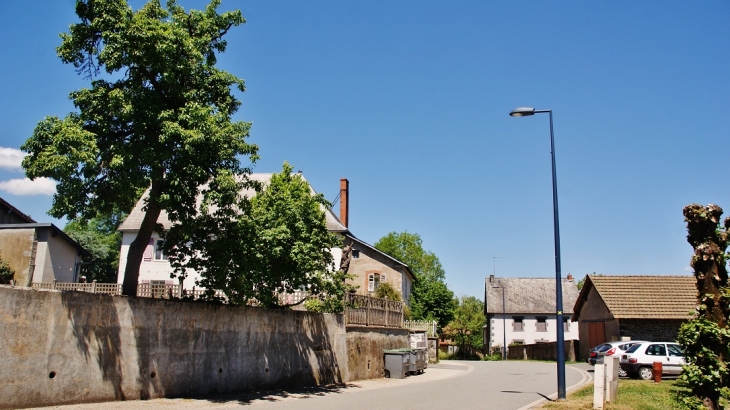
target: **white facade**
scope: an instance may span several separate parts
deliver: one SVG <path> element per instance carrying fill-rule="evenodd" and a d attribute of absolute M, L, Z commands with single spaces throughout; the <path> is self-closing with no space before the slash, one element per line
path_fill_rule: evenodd
<path fill-rule="evenodd" d="M 490 315 L 488 319 L 489 324 L 485 329 L 489 329 L 488 342 L 488 348 L 490 352 L 496 348 L 499 350 L 504 343 L 505 335 L 507 346 L 514 343 L 525 344 L 531 344 L 553 342 L 557 342 L 556 324 L 556 320 L 555 316 L 535 315 L 517 315 L 508 313 L 505 316 L 503 325 L 503 318 L 501 314 Z M 578 340 L 579 336 L 578 326 L 578 322 L 572 322 L 569 317 L 563 316 L 566 320 L 564 334 L 564 340 Z M 506 336 L 504 330 L 505 325 L 507 329 Z M 521 327 L 519 323 L 521 320 Z"/>

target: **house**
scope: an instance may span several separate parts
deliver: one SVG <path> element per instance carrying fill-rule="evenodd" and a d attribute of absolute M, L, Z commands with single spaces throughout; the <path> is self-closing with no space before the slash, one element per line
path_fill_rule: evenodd
<path fill-rule="evenodd" d="M 579 353 L 581 360 L 587 359 L 590 348 L 606 341 L 631 340 L 664 341 L 672 341 L 676 340 L 680 325 L 689 319 L 697 306 L 697 297 L 696 280 L 693 276 L 618 276 L 588 275 L 575 303 L 573 321 L 578 322 L 580 338 L 584 342 L 580 344 Z"/>
<path fill-rule="evenodd" d="M 50 223 L 38 223 L 31 218 L 0 198 L 0 255 L 14 272 L 13 281 L 17 285 L 30 286 L 32 282 L 51 282 L 55 280 L 62 282 L 74 282 L 78 281 L 82 258 L 89 255 L 85 249 L 56 226 Z"/>
<path fill-rule="evenodd" d="M 340 219 L 336 216 L 332 210 L 324 208 L 327 230 L 343 238 L 343 248 L 335 248 L 331 249 L 336 269 L 341 269 L 343 250 L 345 250 L 345 258 L 350 264 L 346 267 L 348 273 L 354 276 L 348 283 L 358 286 L 357 294 L 373 294 L 380 283 L 389 282 L 408 304 L 412 290 L 413 274 L 407 265 L 379 251 L 370 245 L 354 236 L 347 228 L 349 204 L 349 180 L 340 179 Z M 139 283 L 164 284 L 178 283 L 169 277 L 173 270 L 162 250 L 163 239 L 154 231 L 140 266 Z M 144 216 L 143 207 L 145 202 L 141 199 L 119 228 L 122 238 L 118 278 L 117 283 L 123 283 L 129 247 L 136 236 Z M 249 175 L 249 179 L 266 185 L 271 177 L 271 173 L 254 173 Z M 196 287 L 195 282 L 200 276 L 192 271 L 184 280 L 183 285 L 187 290 Z M 167 229 L 171 228 L 172 224 L 163 210 L 157 222 Z M 255 195 L 254 190 L 247 190 L 243 195 Z"/>
<path fill-rule="evenodd" d="M 23 213 L 6 201 L 0 197 L 0 224 L 14 224 L 33 223 L 37 223 L 31 217 Z"/>
<path fill-rule="evenodd" d="M 488 352 L 499 351 L 504 344 L 529 344 L 557 342 L 556 326 L 563 326 L 565 340 L 579 340 L 578 325 L 571 320 L 572 309 L 578 296 L 577 286 L 571 274 L 562 280 L 563 314 L 563 324 L 557 324 L 556 311 L 556 280 L 552 278 L 499 278 L 491 274 L 485 282 L 485 308 L 486 324 L 484 328 L 484 345 Z"/>

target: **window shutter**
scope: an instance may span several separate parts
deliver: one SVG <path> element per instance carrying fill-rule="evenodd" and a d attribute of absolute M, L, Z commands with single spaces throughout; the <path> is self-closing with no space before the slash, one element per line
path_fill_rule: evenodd
<path fill-rule="evenodd" d="M 383 272 L 380 276 L 380 283 L 385 283 L 386 281 L 386 276 Z"/>
<path fill-rule="evenodd" d="M 374 274 L 369 274 L 368 277 L 368 290 L 369 292 L 373 292 L 375 289 L 375 285 Z"/>
<path fill-rule="evenodd" d="M 154 249 L 154 240 L 155 239 L 151 238 L 145 250 L 143 258 L 144 261 L 151 261 L 152 259 Z"/>

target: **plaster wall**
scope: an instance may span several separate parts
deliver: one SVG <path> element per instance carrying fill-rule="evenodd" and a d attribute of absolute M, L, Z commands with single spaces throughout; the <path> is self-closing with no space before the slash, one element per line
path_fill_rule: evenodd
<path fill-rule="evenodd" d="M 15 271 L 14 280 L 16 284 L 23 285 L 30 285 L 33 274 L 32 253 L 33 243 L 35 239 L 35 229 L 14 229 L 4 230 L 0 230 L 0 254 L 3 260 Z"/>
<path fill-rule="evenodd" d="M 38 241 L 36 250 L 35 263 L 35 268 L 33 276 L 33 282 L 52 282 L 54 279 L 60 282 L 77 282 L 77 264 L 80 260 L 77 249 L 59 235 L 54 236 L 52 228 L 38 228 L 36 232 Z"/>
<path fill-rule="evenodd" d="M 504 320 L 506 327 L 506 336 L 504 333 L 503 320 L 501 314 L 490 315 L 488 320 L 489 342 L 489 351 L 491 351 L 496 347 L 503 345 L 505 336 L 507 345 L 516 342 L 527 345 L 538 343 L 554 342 L 557 340 L 556 325 L 557 321 L 555 317 L 544 315 L 507 314 Z M 564 333 L 564 340 L 579 340 L 579 328 L 578 324 L 569 320 L 567 329 Z M 537 316 L 543 317 L 547 316 L 546 323 L 546 331 L 537 331 Z M 523 318 L 523 331 L 514 331 L 514 316 L 518 316 Z M 566 314 L 563 318 L 570 318 Z"/>

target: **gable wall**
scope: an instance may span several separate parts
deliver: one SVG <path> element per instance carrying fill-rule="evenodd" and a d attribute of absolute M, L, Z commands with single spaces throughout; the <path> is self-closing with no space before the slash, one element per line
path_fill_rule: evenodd
<path fill-rule="evenodd" d="M 406 303 L 410 303 L 409 298 L 412 288 L 412 284 L 408 275 L 393 267 L 394 264 L 392 260 L 368 248 L 360 246 L 355 242 L 353 249 L 360 251 L 359 258 L 352 258 L 349 268 L 348 273 L 355 276 L 351 279 L 346 282 L 351 285 L 358 286 L 356 293 L 362 295 L 369 295 L 373 296 L 375 292 L 368 292 L 368 273 L 374 273 L 385 274 L 386 278 L 385 282 L 391 284 L 396 291 L 403 297 L 404 289 L 406 289 L 407 297 L 403 298 Z M 351 240 L 346 240 L 346 244 L 351 244 Z"/>
<path fill-rule="evenodd" d="M 604 322 L 605 337 L 604 341 L 615 341 L 620 340 L 619 320 L 614 319 L 607 306 L 594 287 L 591 287 L 586 300 L 581 309 L 579 319 L 579 339 L 583 342 L 579 344 L 579 354 L 580 360 L 586 360 L 590 349 L 595 346 L 590 346 L 589 327 L 589 323 L 600 322 Z"/>

